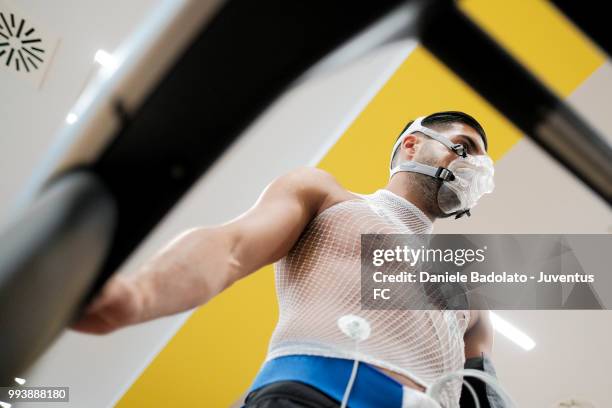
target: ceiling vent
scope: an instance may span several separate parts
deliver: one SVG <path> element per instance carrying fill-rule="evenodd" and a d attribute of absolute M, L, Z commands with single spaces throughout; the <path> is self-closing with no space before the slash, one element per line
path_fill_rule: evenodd
<path fill-rule="evenodd" d="M 0 0 L 0 72 L 10 71 L 23 79 L 30 79 L 37 87 L 41 85 L 57 44 L 57 37 L 51 35 L 37 23 L 23 13 L 16 10 L 14 6 L 10 5 L 6 1 Z"/>
<path fill-rule="evenodd" d="M 17 71 L 24 70 L 28 72 L 39 69 L 39 65 L 44 64 L 45 52 L 44 45 L 35 28 L 30 26 L 25 19 L 21 18 L 16 22 L 15 14 L 11 13 L 6 15 L 0 10 L 0 36 L 3 40 L 0 44 L 0 57 L 4 57 L 4 65 Z"/>

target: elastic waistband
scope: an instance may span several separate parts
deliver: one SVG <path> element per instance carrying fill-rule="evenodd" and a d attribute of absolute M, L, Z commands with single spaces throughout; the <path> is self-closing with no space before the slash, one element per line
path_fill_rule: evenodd
<path fill-rule="evenodd" d="M 266 362 L 262 367 L 250 388 L 249 392 L 278 381 L 298 381 L 309 385 L 321 391 L 337 401 L 342 401 L 354 364 L 354 360 L 307 355 L 289 355 L 275 358 Z M 366 363 L 360 362 L 350 395 L 348 405 L 352 408 L 401 408 L 404 389 L 403 385 L 391 377 Z"/>

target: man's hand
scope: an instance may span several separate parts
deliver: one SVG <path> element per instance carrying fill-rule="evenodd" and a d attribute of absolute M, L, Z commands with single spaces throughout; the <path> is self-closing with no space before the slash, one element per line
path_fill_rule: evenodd
<path fill-rule="evenodd" d="M 95 334 L 106 334 L 113 331 L 138 321 L 142 313 L 143 305 L 143 293 L 136 285 L 134 281 L 121 275 L 115 275 L 107 281 L 100 293 L 94 299 L 75 323 L 70 326 L 74 330 L 86 333 Z"/>

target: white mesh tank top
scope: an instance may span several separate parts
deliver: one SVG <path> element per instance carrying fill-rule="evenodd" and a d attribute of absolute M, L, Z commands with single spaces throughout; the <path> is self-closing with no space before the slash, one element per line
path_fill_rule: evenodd
<path fill-rule="evenodd" d="M 468 324 L 469 312 L 463 311 L 362 310 L 360 306 L 360 235 L 366 233 L 383 233 L 406 234 L 431 233 L 433 224 L 418 208 L 405 199 L 387 190 L 379 190 L 373 194 L 335 204 L 322 212 L 310 222 L 289 254 L 275 264 L 276 287 L 279 304 L 279 320 L 270 342 L 267 360 L 285 355 L 304 354 L 353 359 L 358 359 L 403 375 L 426 387 L 443 374 L 462 369 L 465 362 L 463 336 Z M 338 318 L 348 314 L 358 315 L 367 320 L 371 327 L 371 335 L 358 346 L 340 330 L 337 324 Z M 446 407 L 458 407 L 462 381 L 456 380 L 448 384 L 440 402 Z"/>

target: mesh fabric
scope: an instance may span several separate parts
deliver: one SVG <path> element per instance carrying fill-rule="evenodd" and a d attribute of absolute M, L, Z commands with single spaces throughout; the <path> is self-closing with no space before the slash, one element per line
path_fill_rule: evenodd
<path fill-rule="evenodd" d="M 360 259 L 361 234 L 426 234 L 432 232 L 432 223 L 418 208 L 405 199 L 387 190 L 379 190 L 372 194 L 339 203 L 325 210 L 312 220 L 288 255 L 275 264 L 276 287 L 279 304 L 279 320 L 270 342 L 267 359 L 294 354 L 307 354 L 360 360 L 405 376 L 426 387 L 445 374 L 462 369 L 465 362 L 463 336 L 467 326 L 469 315 L 466 311 L 434 310 L 361 310 Z M 364 318 L 372 328 L 370 336 L 358 344 L 339 329 L 337 322 L 340 317 L 353 314 Z M 440 403 L 447 408 L 458 407 L 461 390 L 461 379 L 448 382 L 442 393 Z"/>

